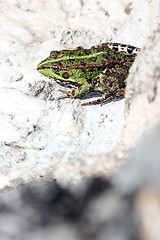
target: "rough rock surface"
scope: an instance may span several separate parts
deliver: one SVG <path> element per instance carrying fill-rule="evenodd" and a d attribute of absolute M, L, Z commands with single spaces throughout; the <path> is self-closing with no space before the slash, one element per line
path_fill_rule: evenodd
<path fill-rule="evenodd" d="M 1 8 L 0 29 L 1 34 L 0 43 L 1 48 L 0 65 L 0 181 L 0 187 L 11 186 L 26 182 L 30 182 L 40 179 L 56 179 L 64 184 L 72 182 L 76 183 L 89 176 L 96 174 L 102 176 L 108 175 L 122 164 L 128 149 L 134 146 L 144 131 L 155 122 L 159 116 L 159 30 L 158 26 L 159 18 L 159 0 L 151 1 L 146 0 L 140 1 L 111 1 L 107 0 L 95 1 L 57 1 L 31 1 L 27 0 L 15 1 L 0 1 Z M 109 102 L 102 107 L 97 105 L 81 107 L 82 100 L 64 99 L 60 101 L 55 100 L 59 93 L 59 85 L 36 72 L 36 65 L 43 59 L 48 56 L 50 51 L 54 49 L 70 49 L 79 46 L 87 47 L 107 41 L 114 41 L 133 45 L 143 48 L 130 72 L 128 83 L 125 108 L 125 99 L 120 98 Z M 40 91 L 44 87 L 45 98 Z M 48 94 L 53 100 L 47 98 Z"/>

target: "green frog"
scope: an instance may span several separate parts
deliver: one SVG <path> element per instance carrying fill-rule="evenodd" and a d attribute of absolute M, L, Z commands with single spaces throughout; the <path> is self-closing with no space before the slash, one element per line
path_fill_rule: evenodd
<path fill-rule="evenodd" d="M 85 49 L 82 47 L 78 47 L 73 50 L 52 51 L 49 56 L 44 60 L 38 64 L 37 69 L 40 73 L 50 78 L 52 78 L 57 82 L 61 84 L 72 88 L 72 91 L 66 91 L 60 90 L 64 94 L 57 99 L 62 99 L 67 97 L 74 98 L 80 98 L 90 92 L 99 91 L 102 95 L 102 97 L 96 100 L 84 103 L 82 105 L 92 104 L 103 103 L 113 98 L 123 95 L 125 90 L 127 76 L 128 76 L 130 67 L 133 63 L 136 56 L 141 49 L 130 45 L 126 45 L 117 43 L 104 43 L 99 45 L 91 47 L 90 49 Z"/>

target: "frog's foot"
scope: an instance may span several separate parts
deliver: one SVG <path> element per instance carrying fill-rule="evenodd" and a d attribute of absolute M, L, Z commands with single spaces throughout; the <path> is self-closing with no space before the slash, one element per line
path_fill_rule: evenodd
<path fill-rule="evenodd" d="M 101 107 L 103 104 L 103 103 L 107 101 L 116 97 L 118 97 L 122 95 L 124 95 L 124 89 L 119 89 L 118 91 L 113 94 L 109 96 L 105 96 L 101 98 L 94 100 L 90 102 L 88 102 L 81 104 L 83 106 L 91 104 L 96 104 L 101 103 Z"/>
<path fill-rule="evenodd" d="M 73 91 L 70 92 L 62 90 L 57 90 L 59 91 L 65 94 L 66 95 L 63 95 L 57 98 L 57 100 L 58 100 L 69 97 L 72 98 L 74 97 L 73 92 Z"/>

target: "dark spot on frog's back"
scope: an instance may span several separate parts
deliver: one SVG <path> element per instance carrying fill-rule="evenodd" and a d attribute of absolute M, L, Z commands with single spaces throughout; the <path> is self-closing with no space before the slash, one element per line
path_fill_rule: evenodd
<path fill-rule="evenodd" d="M 133 47 L 128 46 L 127 51 L 129 54 L 132 54 L 133 51 Z"/>
<path fill-rule="evenodd" d="M 89 84 L 92 83 L 92 79 L 90 78 L 91 79 L 87 79 L 87 83 Z"/>
<path fill-rule="evenodd" d="M 70 64 L 73 64 L 75 60 L 74 59 L 70 59 L 68 60 Z"/>
<path fill-rule="evenodd" d="M 62 75 L 62 76 L 64 79 L 68 79 L 69 77 L 69 76 L 68 72 L 64 72 Z"/>
<path fill-rule="evenodd" d="M 122 44 L 120 45 L 121 49 L 125 49 L 126 45 Z"/>
<path fill-rule="evenodd" d="M 82 50 L 85 49 L 81 46 L 79 46 L 75 49 L 78 50 Z"/>
<path fill-rule="evenodd" d="M 107 59 L 107 55 L 106 54 L 102 54 L 102 57 L 105 59 Z"/>
<path fill-rule="evenodd" d="M 101 63 L 104 65 L 108 62 L 104 60 L 101 60 Z"/>
<path fill-rule="evenodd" d="M 81 70 L 84 74 L 86 72 L 85 68 L 81 68 Z"/>
<path fill-rule="evenodd" d="M 87 64 L 83 61 L 81 61 L 81 65 L 84 66 Z"/>
<path fill-rule="evenodd" d="M 76 55 L 79 56 L 83 56 L 83 53 L 80 52 Z"/>
<path fill-rule="evenodd" d="M 89 55 L 91 53 L 90 49 L 85 49 L 84 53 L 85 55 Z"/>
<path fill-rule="evenodd" d="M 112 87 L 113 83 L 109 78 L 108 80 L 108 86 L 111 87 Z"/>
<path fill-rule="evenodd" d="M 92 57 L 87 59 L 90 61 L 95 62 L 97 61 L 97 57 Z"/>
<path fill-rule="evenodd" d="M 98 45 L 96 49 L 96 52 L 101 52 L 103 50 L 102 46 Z"/>
<path fill-rule="evenodd" d="M 115 51 L 118 51 L 118 44 L 113 44 L 112 46 Z"/>

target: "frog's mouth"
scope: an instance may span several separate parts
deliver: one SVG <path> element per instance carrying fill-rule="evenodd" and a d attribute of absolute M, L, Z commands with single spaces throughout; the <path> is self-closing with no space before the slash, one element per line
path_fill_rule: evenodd
<path fill-rule="evenodd" d="M 53 63 L 51 65 L 48 61 L 46 64 L 46 61 L 42 61 L 41 63 L 37 65 L 37 70 L 42 74 L 48 77 L 52 77 L 52 76 L 53 75 L 54 75 L 53 78 L 54 76 L 55 78 L 55 74 L 53 73 L 56 73 L 59 69 L 59 67 Z"/>
<path fill-rule="evenodd" d="M 53 71 L 51 67 L 47 66 L 46 67 L 42 66 L 37 66 L 37 70 L 42 74 L 48 77 L 53 77 L 53 78 L 57 76 Z"/>
<path fill-rule="evenodd" d="M 53 78 L 58 82 L 64 82 L 64 77 L 63 77 L 56 72 L 56 70 L 60 69 L 59 68 L 55 66 L 54 67 L 44 66 L 46 67 L 42 66 L 37 66 L 37 70 L 42 74 L 47 77 L 52 78 Z M 75 81 L 71 79 L 67 79 L 66 82 L 68 81 L 69 82 L 73 82 Z M 54 72 L 53 69 L 53 68 L 55 68 Z"/>

